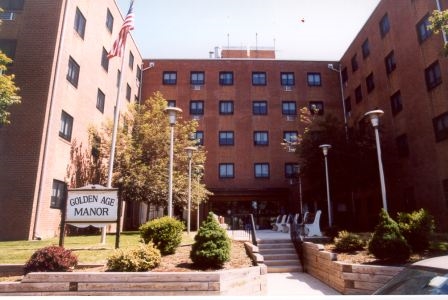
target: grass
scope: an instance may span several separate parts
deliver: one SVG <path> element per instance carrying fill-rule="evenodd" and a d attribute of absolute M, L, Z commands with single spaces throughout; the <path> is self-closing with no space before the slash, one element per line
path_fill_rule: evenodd
<path fill-rule="evenodd" d="M 102 264 L 106 262 L 106 258 L 115 250 L 115 234 L 108 234 L 106 238 L 106 243 L 101 245 L 101 235 L 66 236 L 64 240 L 64 248 L 72 250 L 78 257 L 79 264 Z M 0 264 L 25 264 L 26 262 L 36 250 L 47 246 L 59 244 L 59 238 L 54 238 L 38 241 L 29 241 L 25 240 L 19 241 L 0 241 Z M 120 248 L 124 248 L 136 245 L 140 242 L 140 237 L 138 232 L 124 232 L 120 234 Z M 189 244 L 193 243 L 195 232 L 191 232 L 189 237 L 185 231 L 184 233 L 181 245 Z"/>

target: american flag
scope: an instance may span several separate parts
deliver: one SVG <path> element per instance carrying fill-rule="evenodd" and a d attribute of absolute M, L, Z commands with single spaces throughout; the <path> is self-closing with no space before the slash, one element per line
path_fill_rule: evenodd
<path fill-rule="evenodd" d="M 123 24 L 120 30 L 118 38 L 115 41 L 112 48 L 108 54 L 109 59 L 116 56 L 121 57 L 123 51 L 125 47 L 127 37 L 129 32 L 134 29 L 134 15 L 133 8 L 134 0 L 131 0 L 130 6 L 128 12 L 126 16 Z"/>

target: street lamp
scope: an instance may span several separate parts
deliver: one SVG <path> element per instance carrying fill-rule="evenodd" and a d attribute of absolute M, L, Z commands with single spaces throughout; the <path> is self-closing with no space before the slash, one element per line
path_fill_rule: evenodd
<path fill-rule="evenodd" d="M 327 159 L 328 151 L 331 147 L 331 145 L 327 144 L 323 144 L 318 147 L 322 149 L 325 161 L 326 184 L 327 195 L 328 219 L 329 226 L 331 229 L 332 225 L 332 216 L 331 205 L 330 194 L 329 183 L 328 166 Z"/>
<path fill-rule="evenodd" d="M 173 155 L 174 149 L 173 151 L 174 143 L 174 126 L 176 123 L 176 116 L 178 113 L 182 113 L 182 109 L 175 107 L 168 107 L 164 109 L 164 112 L 168 115 L 170 127 L 170 142 L 169 165 L 169 179 L 168 202 L 168 216 L 172 218 L 172 187 L 173 167 Z"/>
<path fill-rule="evenodd" d="M 300 209 L 300 213 L 302 216 L 303 218 L 303 205 L 302 190 L 302 186 L 300 170 L 300 165 L 296 164 L 295 166 L 294 164 L 294 172 L 297 176 L 298 180 L 299 192 L 299 197 Z"/>
<path fill-rule="evenodd" d="M 190 228 L 191 208 L 191 187 L 192 167 L 192 156 L 194 151 L 197 151 L 197 147 L 195 147 L 189 146 L 191 147 L 186 147 L 185 149 L 187 153 L 189 161 L 188 178 L 188 207 L 187 212 L 188 210 L 187 221 L 187 230 L 188 236 L 190 233 Z"/>
<path fill-rule="evenodd" d="M 383 115 L 385 111 L 379 110 L 373 110 L 364 114 L 364 117 L 369 117 L 372 125 L 375 131 L 376 143 L 377 152 L 380 178 L 381 188 L 383 207 L 386 212 L 388 211 L 387 208 L 387 203 L 386 192 L 384 174 L 382 160 L 380 142 L 378 127 L 379 127 L 379 117 Z"/>

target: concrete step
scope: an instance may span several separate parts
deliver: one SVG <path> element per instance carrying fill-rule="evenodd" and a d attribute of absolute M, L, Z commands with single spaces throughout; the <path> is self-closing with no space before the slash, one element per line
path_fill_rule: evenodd
<path fill-rule="evenodd" d="M 293 243 L 292 242 L 289 236 L 287 238 L 281 239 L 263 240 L 259 240 L 257 241 L 258 245 L 273 244 L 289 243 Z"/>
<path fill-rule="evenodd" d="M 289 243 L 285 243 L 269 244 L 258 244 L 258 248 L 261 250 L 273 249 L 277 249 L 282 248 L 280 249 L 290 248 L 294 249 L 294 245 L 290 242 Z"/>
<path fill-rule="evenodd" d="M 284 260 L 297 259 L 297 255 L 296 253 L 284 254 L 270 254 L 264 255 L 263 253 L 259 253 L 263 256 L 264 260 L 265 261 L 280 260 Z"/>
<path fill-rule="evenodd" d="M 292 266 L 267 266 L 267 269 L 268 273 L 286 273 L 297 272 L 301 272 L 303 271 L 301 266 L 300 265 Z"/>
<path fill-rule="evenodd" d="M 294 248 L 280 248 L 276 249 L 259 249 L 259 251 L 261 255 L 278 254 L 295 254 L 296 252 Z"/>
<path fill-rule="evenodd" d="M 268 266 L 288 266 L 292 265 L 293 266 L 300 265 L 300 260 L 298 259 L 290 259 L 286 260 L 265 260 L 264 263 Z"/>

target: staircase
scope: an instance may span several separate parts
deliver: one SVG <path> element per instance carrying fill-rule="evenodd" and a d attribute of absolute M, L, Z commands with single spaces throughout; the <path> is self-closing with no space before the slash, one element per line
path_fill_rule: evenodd
<path fill-rule="evenodd" d="M 259 254 L 263 256 L 265 265 L 266 265 L 269 273 L 283 273 L 298 272 L 302 272 L 302 267 L 293 244 L 290 239 L 276 239 L 272 240 L 259 240 L 258 243 Z"/>

